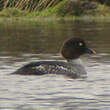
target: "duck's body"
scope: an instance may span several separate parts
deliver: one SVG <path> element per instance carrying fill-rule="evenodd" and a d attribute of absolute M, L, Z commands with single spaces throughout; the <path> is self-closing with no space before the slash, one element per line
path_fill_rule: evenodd
<path fill-rule="evenodd" d="M 65 42 L 62 48 L 61 47 L 61 52 L 62 56 L 66 59 L 66 62 L 60 61 L 41 61 L 35 62 L 28 64 L 14 72 L 14 74 L 29 75 L 36 75 L 53 74 L 62 74 L 70 76 L 75 77 L 86 74 L 87 73 L 84 67 L 79 58 L 79 56 L 85 53 L 89 53 L 91 54 L 95 52 L 93 51 L 88 49 L 86 45 L 83 40 L 82 40 L 78 38 L 73 38 Z"/>
<path fill-rule="evenodd" d="M 19 69 L 15 72 L 14 73 L 14 74 L 29 75 L 37 75 L 52 74 L 63 74 L 69 76 L 77 77 L 78 76 L 87 74 L 87 73 L 84 67 L 80 62 L 79 60 L 81 59 L 76 59 L 78 60 L 75 60 L 71 62 L 55 61 L 43 61 L 33 62 L 29 64 L 28 64 L 23 67 Z"/>

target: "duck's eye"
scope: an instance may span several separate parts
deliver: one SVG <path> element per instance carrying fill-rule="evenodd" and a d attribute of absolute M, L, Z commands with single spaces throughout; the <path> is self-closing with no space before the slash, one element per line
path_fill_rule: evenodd
<path fill-rule="evenodd" d="M 80 41 L 79 46 L 83 46 L 83 43 L 81 42 Z"/>

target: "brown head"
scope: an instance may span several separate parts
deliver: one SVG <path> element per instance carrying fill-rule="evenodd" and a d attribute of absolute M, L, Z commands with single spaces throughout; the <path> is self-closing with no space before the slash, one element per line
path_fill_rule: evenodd
<path fill-rule="evenodd" d="M 83 42 L 85 41 L 79 38 L 72 38 L 70 39 L 65 42 L 64 43 L 61 49 L 61 53 L 64 58 L 68 60 L 73 59 L 79 58 L 81 54 L 82 55 L 86 53 L 90 54 L 94 54 L 96 52 L 88 48 L 85 42 Z"/>

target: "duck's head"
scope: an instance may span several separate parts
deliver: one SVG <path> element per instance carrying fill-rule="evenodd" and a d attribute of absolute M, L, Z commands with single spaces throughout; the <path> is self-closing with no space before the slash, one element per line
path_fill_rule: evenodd
<path fill-rule="evenodd" d="M 89 54 L 93 54 L 97 53 L 93 50 L 89 49 L 84 41 L 85 40 L 83 40 L 79 38 L 72 38 L 70 39 L 65 42 L 64 43 L 61 49 L 61 53 L 63 57 L 67 60 L 70 60 L 79 58 L 81 54 L 82 55 L 88 53 Z"/>

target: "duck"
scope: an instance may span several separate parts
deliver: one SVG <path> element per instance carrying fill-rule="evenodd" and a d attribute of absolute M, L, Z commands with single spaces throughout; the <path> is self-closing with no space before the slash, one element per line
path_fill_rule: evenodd
<path fill-rule="evenodd" d="M 87 45 L 83 39 L 79 38 L 75 37 L 77 38 L 72 38 L 65 41 L 62 45 L 60 50 L 61 56 L 66 60 L 64 61 L 54 61 L 56 60 L 50 61 L 42 61 L 32 62 L 28 64 L 25 65 L 19 69 L 12 73 L 12 74 L 27 75 L 43 75 L 48 74 L 65 75 L 70 77 L 75 78 L 79 77 L 84 76 L 88 73 L 87 72 L 80 58 L 81 55 L 86 54 L 96 54 L 96 51 L 95 51 L 91 49 L 89 49 Z"/>

